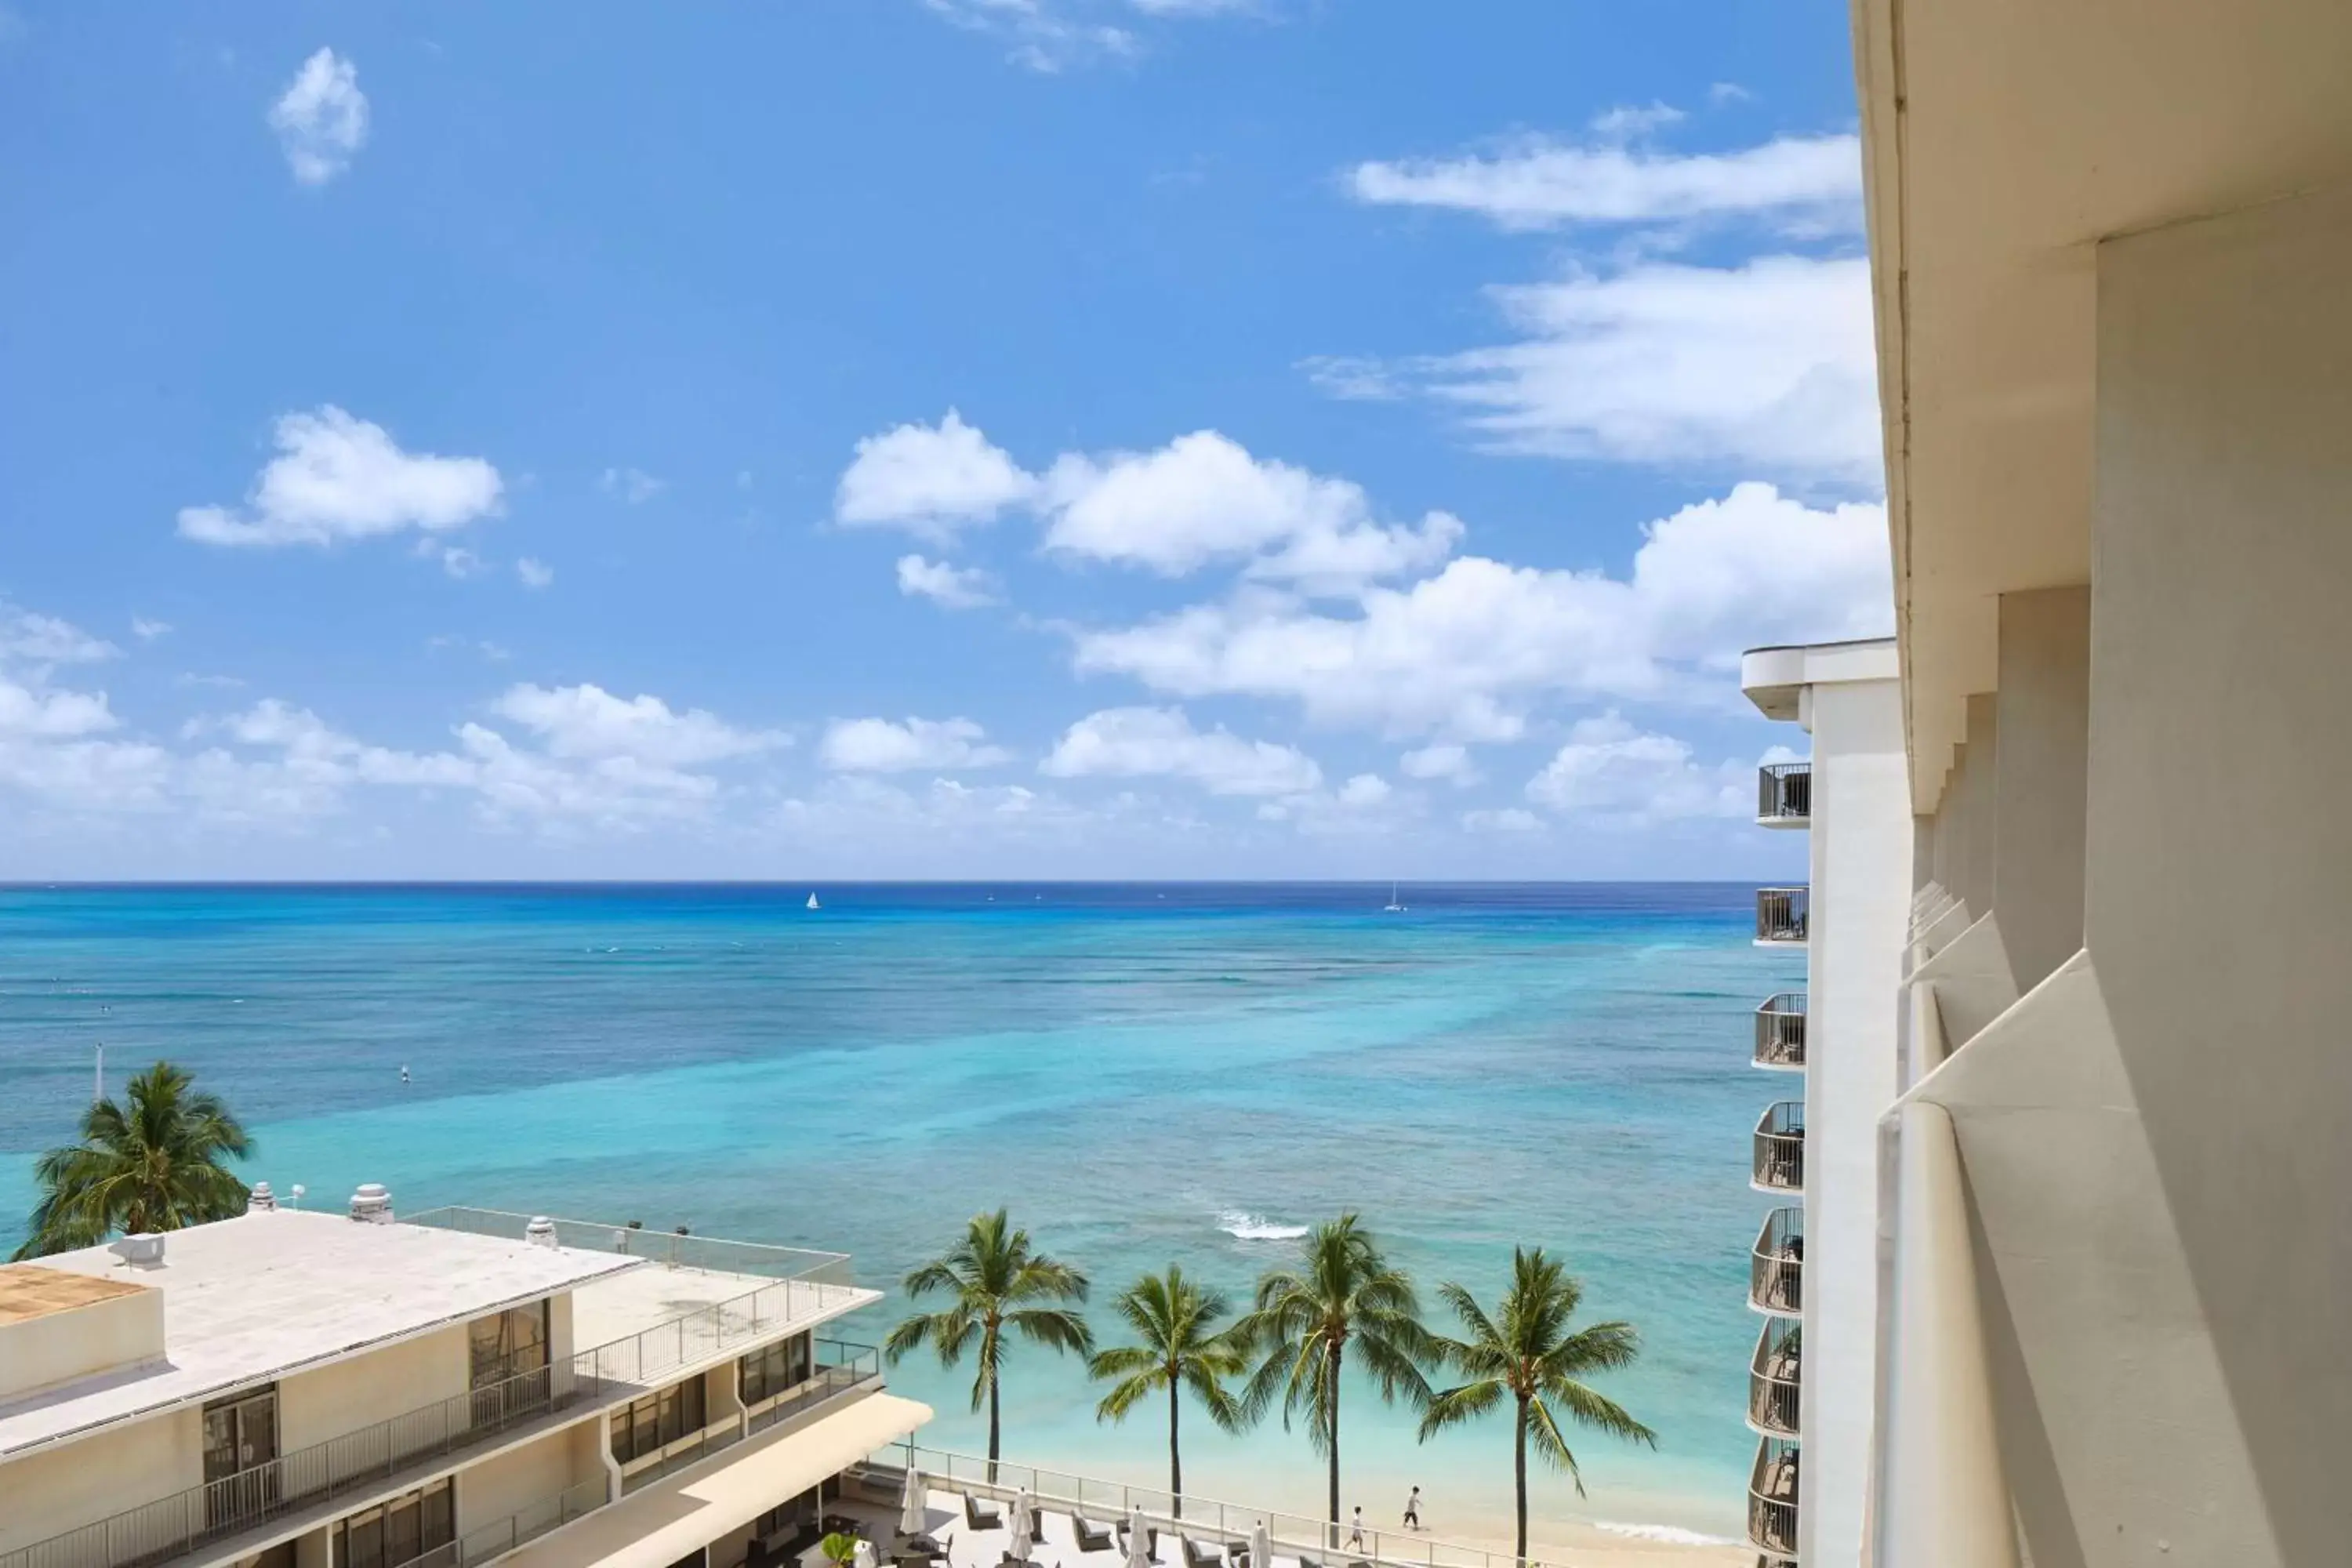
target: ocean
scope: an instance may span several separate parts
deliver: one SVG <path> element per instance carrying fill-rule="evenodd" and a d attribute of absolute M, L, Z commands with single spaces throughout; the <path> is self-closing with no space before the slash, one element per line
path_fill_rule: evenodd
<path fill-rule="evenodd" d="M 1101 1298 L 1171 1260 L 1241 1298 L 1314 1221 L 1355 1210 L 1425 1289 L 1455 1279 L 1491 1300 L 1519 1243 L 1563 1254 L 1585 1285 L 1586 1317 L 1629 1319 L 1643 1336 L 1640 1363 L 1600 1384 L 1660 1435 L 1655 1452 L 1572 1436 L 1589 1496 L 1543 1475 L 1532 1515 L 1632 1531 L 1735 1537 L 1753 1439 L 1742 1425 L 1746 1365 L 1759 1321 L 1744 1306 L 1747 1249 L 1769 1201 L 1747 1187 L 1749 1128 L 1790 1085 L 1748 1066 L 1752 1008 L 1802 979 L 1802 958 L 1751 947 L 1748 885 L 1405 885 L 1391 913 L 1387 885 L 825 884 L 807 886 L 151 887 L 0 889 L 0 1250 L 21 1241 L 36 1151 L 70 1139 L 103 1040 L 110 1084 L 165 1056 L 227 1098 L 257 1136 L 247 1175 L 337 1209 L 360 1181 L 383 1181 L 402 1210 L 457 1203 L 851 1252 L 860 1282 L 887 1289 L 982 1209 L 1006 1205 L 1040 1247 L 1086 1270 Z M 1510 1501 L 1508 1428 L 1502 1421 L 1416 1443 L 1413 1418 L 1355 1384 L 1342 1404 L 1347 1500 L 1384 1523 L 1419 1483 L 1434 1532 L 1489 1532 Z M 1024 1344 L 1007 1363 L 1007 1458 L 1164 1483 L 1164 1422 L 1147 1412 L 1104 1428 L 1079 1366 Z M 1319 1512 L 1321 1464 L 1277 1419 L 1234 1438 L 1187 1419 L 1188 1492 Z M 891 1381 L 938 1408 L 927 1444 L 977 1452 L 985 1428 L 968 1408 L 971 1378 L 910 1357 Z M 877 1342 L 905 1307 L 896 1294 L 840 1331 Z"/>

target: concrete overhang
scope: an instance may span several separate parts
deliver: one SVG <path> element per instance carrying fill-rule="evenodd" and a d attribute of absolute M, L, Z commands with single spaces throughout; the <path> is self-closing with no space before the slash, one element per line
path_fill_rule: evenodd
<path fill-rule="evenodd" d="M 1741 683 L 1743 691 L 1767 718 L 1804 722 L 1801 694 L 1807 688 L 1839 682 L 1898 679 L 1900 672 L 1897 645 L 1892 638 L 1869 638 L 1822 644 L 1774 646 L 1748 649 L 1741 658 Z"/>
<path fill-rule="evenodd" d="M 2352 6 L 2342 0 L 1975 0 L 1968 5 L 1853 0 L 1881 389 L 1915 811 L 1933 811 L 1964 724 L 1967 695 L 1994 689 L 1997 597 L 2000 594 L 2090 580 L 2096 246 L 2099 241 L 2245 207 L 2352 178 L 2352 99 L 2343 68 L 2352 58 Z"/>

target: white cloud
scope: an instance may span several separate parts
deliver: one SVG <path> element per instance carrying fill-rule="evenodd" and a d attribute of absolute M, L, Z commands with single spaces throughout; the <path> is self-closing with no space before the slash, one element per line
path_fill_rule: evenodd
<path fill-rule="evenodd" d="M 485 459 L 406 453 L 383 428 L 330 405 L 312 412 L 287 414 L 275 422 L 275 441 L 279 452 L 259 473 L 248 500 L 249 516 L 218 506 L 190 507 L 177 514 L 180 534 L 204 543 L 229 546 L 325 545 L 415 528 L 428 534 L 445 532 L 499 510 L 503 486 L 497 469 Z"/>
<path fill-rule="evenodd" d="M 1319 787 L 1323 774 L 1314 761 L 1294 748 L 1267 742 L 1244 740 L 1223 729 L 1197 731 L 1182 710 L 1134 707 L 1099 710 L 1073 723 L 1040 766 L 1040 772 L 1057 777 L 1179 777 L 1192 780 L 1216 795 L 1286 796 Z"/>
<path fill-rule="evenodd" d="M 358 87 L 355 66 L 326 47 L 310 57 L 269 111 L 268 120 L 298 183 L 313 185 L 325 184 L 344 172 L 367 138 L 368 101 Z"/>
<path fill-rule="evenodd" d="M 104 693 L 43 689 L 0 676 L 0 737 L 49 740 L 80 737 L 112 731 L 118 726 Z"/>
<path fill-rule="evenodd" d="M 1285 597 L 1244 594 L 1128 627 L 1076 632 L 1073 658 L 1079 671 L 1129 674 L 1156 690 L 1184 697 L 1232 694 L 1296 700 L 1316 722 L 1363 725 L 1401 736 L 1435 731 L 1454 742 L 1508 739 L 1518 732 L 1530 704 L 1544 697 L 1666 699 L 1719 692 L 1719 681 L 1698 685 L 1696 672 L 1733 668 L 1739 648 L 1762 642 L 1876 635 L 1892 625 L 1891 577 L 1883 507 L 1854 504 L 1812 510 L 1763 484 L 1741 484 L 1722 500 L 1696 504 L 1647 527 L 1630 577 L 1516 566 L 1480 557 L 1460 557 L 1408 587 L 1363 589 L 1353 616 L 1315 611 Z"/>
<path fill-rule="evenodd" d="M 1510 231 L 1581 225 L 1657 225 L 1729 217 L 1762 219 L 1803 232 L 1856 229 L 1861 216 L 1861 160 L 1858 138 L 1852 134 L 1787 137 L 1729 153 L 1675 154 L 1626 144 L 1681 116 L 1662 105 L 1614 110 L 1594 122 L 1599 140 L 1583 145 L 1543 139 L 1524 141 L 1490 155 L 1360 163 L 1348 175 L 1351 195 L 1364 203 L 1437 207 L 1476 214 Z"/>
<path fill-rule="evenodd" d="M 488 564 L 477 552 L 463 546 L 440 544 L 429 539 L 420 542 L 418 554 L 437 561 L 446 574 L 454 579 L 462 581 L 479 575 L 488 569 Z"/>
<path fill-rule="evenodd" d="M 842 524 L 898 526 L 931 538 L 950 537 L 959 527 L 992 521 L 1009 507 L 1026 501 L 1035 489 L 1036 480 L 951 408 L 938 426 L 909 423 L 857 441 L 854 458 L 838 481 L 835 517 Z"/>
<path fill-rule="evenodd" d="M 1374 773 L 1359 773 L 1349 778 L 1337 793 L 1337 800 L 1342 806 L 1361 807 L 1376 805 L 1387 801 L 1393 791 L 1385 780 Z"/>
<path fill-rule="evenodd" d="M 90 635 L 62 618 L 27 612 L 0 599 L 0 661 L 19 660 L 39 665 L 94 662 L 119 657 L 121 650 L 113 644 Z"/>
<path fill-rule="evenodd" d="M 1193 431 L 1150 452 L 1063 453 L 1041 475 L 1028 472 L 952 412 L 940 426 L 902 426 L 862 441 L 839 486 L 835 515 L 846 523 L 895 525 L 940 538 L 960 525 L 991 521 L 1011 507 L 1028 510 L 1044 522 L 1045 548 L 1067 559 L 1097 560 L 1180 576 L 1215 561 L 1240 561 L 1249 576 L 1324 593 L 1427 566 L 1445 557 L 1464 532 L 1459 520 L 1433 510 L 1414 526 L 1381 524 L 1360 486 L 1276 460 L 1256 458 L 1238 443 L 1213 430 Z M 910 567 L 900 563 L 902 591 L 925 591 L 908 584 Z M 943 570 L 909 556 L 925 574 Z"/>
<path fill-rule="evenodd" d="M 742 730 L 729 725 L 703 709 L 674 710 L 659 698 L 648 694 L 624 700 L 595 685 L 584 684 L 551 689 L 525 683 L 513 686 L 492 704 L 492 711 L 538 735 L 551 756 L 565 759 L 625 759 L 660 768 L 685 768 L 751 754 L 787 744 L 787 738 L 776 731 Z"/>
<path fill-rule="evenodd" d="M 1296 362 L 1294 367 L 1305 374 L 1309 383 L 1330 396 L 1346 401 L 1394 401 L 1405 397 L 1412 389 L 1404 379 L 1382 361 L 1370 356 L 1315 355 Z"/>
<path fill-rule="evenodd" d="M 1483 776 L 1465 746 L 1457 743 L 1437 743 L 1405 752 L 1399 760 L 1399 768 L 1407 777 L 1427 781 L 1444 780 L 1458 787 L 1465 787 L 1479 782 Z"/>
<path fill-rule="evenodd" d="M 1541 819 L 1525 809 L 1511 807 L 1496 809 L 1475 809 L 1462 814 L 1461 822 L 1465 830 L 1475 833 L 1518 833 L 1540 831 L 1545 826 Z"/>
<path fill-rule="evenodd" d="M 169 634 L 173 628 L 170 623 L 134 615 L 131 618 L 131 626 L 134 637 L 142 641 L 152 641 Z"/>
<path fill-rule="evenodd" d="M 1708 816 L 1738 817 L 1751 810 L 1749 767 L 1729 760 L 1712 769 L 1696 764 L 1687 742 L 1664 735 L 1642 731 L 1612 712 L 1578 721 L 1566 742 L 1525 788 L 1528 799 L 1557 813 L 1619 818 L 1645 823 Z"/>
<path fill-rule="evenodd" d="M 1649 263 L 1617 274 L 1494 290 L 1522 340 L 1421 362 L 1424 384 L 1433 395 L 1472 410 L 1470 424 L 1498 451 L 1664 465 L 1710 464 L 1765 477 L 1829 479 L 1876 488 L 1882 459 L 1867 261 L 1780 256 L 1759 258 L 1732 269 Z"/>
<path fill-rule="evenodd" d="M 901 595 L 926 597 L 948 608 L 968 608 L 982 606 L 997 602 L 992 578 L 980 568 L 959 568 L 947 562 L 931 562 L 917 552 L 899 557 L 896 563 L 897 583 Z"/>
<path fill-rule="evenodd" d="M 666 481 L 643 470 L 633 468 L 609 468 L 603 471 L 598 481 L 599 488 L 606 493 L 616 496 L 631 505 L 645 502 L 666 488 Z"/>
<path fill-rule="evenodd" d="M 982 726 L 961 717 L 932 721 L 910 716 L 903 723 L 878 718 L 837 721 L 829 727 L 820 745 L 819 759 L 831 771 L 848 773 L 945 772 L 996 766 L 1012 760 L 1009 751 L 986 742 Z"/>
<path fill-rule="evenodd" d="M 520 580 L 526 588 L 536 590 L 547 588 L 554 582 L 555 573 L 551 567 L 534 558 L 526 556 L 518 559 L 515 563 L 515 570 Z"/>

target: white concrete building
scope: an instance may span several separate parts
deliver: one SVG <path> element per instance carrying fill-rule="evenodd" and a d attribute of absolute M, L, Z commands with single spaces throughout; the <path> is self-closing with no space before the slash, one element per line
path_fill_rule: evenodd
<path fill-rule="evenodd" d="M 1832 1435 L 1813 1373 L 1842 1349 L 1813 1310 L 1843 1296 L 1821 1277 L 1806 1280 L 1800 1552 L 1809 1568 L 2091 1568 L 2148 1563 L 2252 1568 L 2352 1562 L 2352 6 L 2336 0 L 2075 0 L 2036 5 L 1853 5 L 1901 666 L 1900 721 L 1911 816 L 1908 907 L 1881 921 L 1904 949 L 1890 991 L 1899 1042 L 1874 1173 L 1832 1166 L 1823 1097 L 1808 1093 L 1805 1273 L 1827 1272 L 1828 1208 L 1849 1192 L 1878 1207 L 1877 1402 L 1863 1452 Z M 1842 904 L 1815 847 L 1812 1079 L 1839 1046 L 1822 1011 L 1821 953 Z M 1816 728 L 1815 833 L 1832 819 Z"/>
<path fill-rule="evenodd" d="M 1904 760 L 1896 649 L 1891 640 L 1753 649 L 1743 658 L 1742 687 L 1766 716 L 1799 723 L 1812 738 L 1810 763 L 1768 765 L 1759 773 L 1759 823 L 1809 831 L 1809 885 L 1758 891 L 1758 943 L 1804 943 L 1808 990 L 1766 999 L 1756 1015 L 1755 1065 L 1776 1073 L 1801 1072 L 1801 1092 L 1766 1108 L 1755 1129 L 1751 1185 L 1786 1200 L 1767 1217 L 1753 1251 L 1749 1304 L 1765 1318 L 1751 1363 L 1748 1424 L 1760 1436 L 1748 1505 L 1750 1541 L 1771 1559 L 1809 1563 L 1856 1562 L 1864 1538 L 1877 1327 L 1877 1122 L 1896 1091 L 1896 1008 L 1912 835 Z"/>
<path fill-rule="evenodd" d="M 245 1216 L 0 1268 L 0 1568 L 468 1568 L 506 1556 L 604 1568 L 734 1567 L 761 1542 L 794 1532 L 814 1511 L 812 1489 L 928 1419 L 927 1407 L 884 1393 L 876 1353 L 824 1337 L 825 1324 L 879 1298 L 850 1282 L 843 1256 L 460 1209 L 395 1221 L 383 1189 L 362 1189 L 348 1215 L 270 1208 L 265 1184 Z"/>

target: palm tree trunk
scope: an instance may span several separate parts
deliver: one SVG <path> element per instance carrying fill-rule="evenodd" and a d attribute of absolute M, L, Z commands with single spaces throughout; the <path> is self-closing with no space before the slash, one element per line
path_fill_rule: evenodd
<path fill-rule="evenodd" d="M 996 1483 L 1001 1443 L 999 1382 L 997 1373 L 992 1368 L 989 1384 L 988 1481 L 992 1486 Z"/>
<path fill-rule="evenodd" d="M 1517 1544 L 1517 1559 L 1522 1565 L 1526 1563 L 1528 1552 L 1527 1436 L 1528 1418 L 1527 1399 L 1523 1396 L 1517 1400 L 1515 1427 L 1515 1461 Z"/>
<path fill-rule="evenodd" d="M 1335 1342 L 1331 1348 L 1329 1374 L 1327 1386 L 1326 1432 L 1328 1458 L 1328 1506 L 1334 1538 L 1332 1546 L 1339 1547 L 1338 1532 L 1340 1518 L 1339 1380 L 1343 1353 L 1342 1347 Z"/>
<path fill-rule="evenodd" d="M 1171 1373 L 1170 1387 L 1170 1412 L 1169 1431 L 1171 1449 L 1171 1510 L 1172 1516 L 1181 1519 L 1182 1486 L 1179 1441 L 1179 1384 Z"/>

